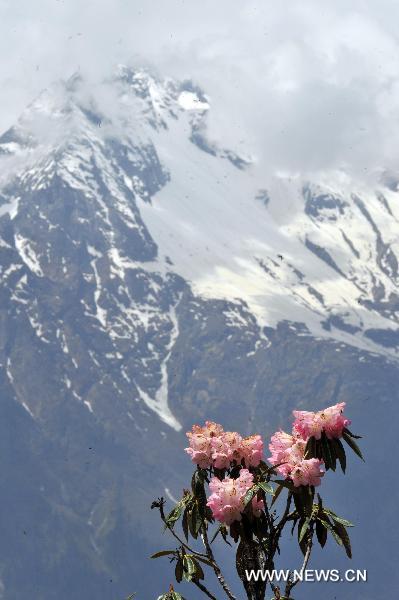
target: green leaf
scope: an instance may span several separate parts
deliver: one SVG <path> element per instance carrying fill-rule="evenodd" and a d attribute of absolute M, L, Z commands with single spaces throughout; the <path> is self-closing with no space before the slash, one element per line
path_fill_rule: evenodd
<path fill-rule="evenodd" d="M 312 453 L 313 437 L 311 437 L 307 442 L 305 448 L 304 455 L 304 459 L 309 459 L 313 458 Z"/>
<path fill-rule="evenodd" d="M 191 485 L 193 494 L 196 498 L 203 500 L 206 496 L 204 485 L 206 475 L 202 470 L 198 470 L 193 473 Z"/>
<path fill-rule="evenodd" d="M 293 493 L 293 498 L 296 509 L 300 515 L 304 514 L 305 510 L 304 507 L 302 494 L 296 493 L 294 495 Z"/>
<path fill-rule="evenodd" d="M 190 533 L 193 538 L 196 539 L 198 538 L 198 534 L 203 524 L 203 518 L 202 518 L 197 504 L 193 504 L 192 507 L 188 509 L 187 518 L 187 525 Z"/>
<path fill-rule="evenodd" d="M 300 530 L 298 541 L 301 543 L 305 535 L 309 528 L 310 524 L 310 517 L 307 517 L 304 522 Z"/>
<path fill-rule="evenodd" d="M 338 438 L 333 438 L 332 442 L 334 446 L 335 453 L 340 463 L 341 468 L 344 473 L 345 473 L 346 469 L 346 457 L 345 450 L 341 442 Z"/>
<path fill-rule="evenodd" d="M 248 490 L 244 497 L 244 507 L 246 507 L 251 501 L 259 489 L 259 485 L 257 484 L 255 484 Z"/>
<path fill-rule="evenodd" d="M 352 558 L 352 556 L 350 540 L 349 536 L 344 525 L 337 521 L 334 525 L 334 530 L 339 537 L 342 541 L 344 547 L 348 558 Z"/>
<path fill-rule="evenodd" d="M 259 488 L 260 488 L 266 493 L 271 494 L 269 495 L 274 495 L 274 490 L 271 484 L 267 482 L 260 482 L 259 484 Z"/>
<path fill-rule="evenodd" d="M 315 503 L 313 503 L 312 508 L 311 515 L 311 519 L 315 520 L 318 514 L 320 509 L 320 505 Z"/>
<path fill-rule="evenodd" d="M 293 521 L 293 522 L 291 530 L 291 535 L 293 535 L 296 525 L 298 521 L 298 517 L 295 517 Z"/>
<path fill-rule="evenodd" d="M 295 487 L 294 485 L 291 481 L 287 480 L 275 480 L 275 483 L 293 492 L 297 489 Z"/>
<path fill-rule="evenodd" d="M 323 460 L 324 460 L 326 471 L 330 469 L 335 470 L 334 458 L 331 453 L 330 445 L 328 440 L 323 432 L 321 439 L 322 449 Z"/>
<path fill-rule="evenodd" d="M 227 538 L 228 532 L 226 525 L 222 524 L 220 527 L 220 531 L 223 539 L 225 543 L 227 543 L 230 547 L 231 545 L 231 544 Z"/>
<path fill-rule="evenodd" d="M 301 537 L 301 532 L 305 524 L 306 520 L 304 517 L 299 520 L 297 532 L 298 542 L 301 550 L 304 555 L 306 552 L 307 545 L 307 541 L 302 538 Z"/>
<path fill-rule="evenodd" d="M 305 513 L 310 516 L 312 512 L 313 508 L 313 495 L 312 490 L 310 486 L 301 486 L 300 489 L 300 494 L 302 498 L 304 510 Z"/>
<path fill-rule="evenodd" d="M 320 438 L 320 440 L 316 440 L 316 438 L 314 443 L 315 453 L 315 457 L 319 459 L 322 459 L 323 457 L 322 446 L 322 442 Z"/>
<path fill-rule="evenodd" d="M 300 533 L 303 525 L 305 521 L 305 518 L 301 517 L 299 520 L 298 527 L 297 536 L 299 542 Z"/>
<path fill-rule="evenodd" d="M 327 530 L 319 519 L 316 522 L 316 535 L 319 543 L 322 548 L 325 546 L 327 539 Z"/>
<path fill-rule="evenodd" d="M 205 579 L 205 575 L 203 570 L 200 564 L 198 562 L 196 566 L 197 566 L 195 575 L 195 579 L 198 580 L 203 580 Z"/>
<path fill-rule="evenodd" d="M 155 554 L 151 555 L 150 559 L 154 559 L 172 554 L 172 555 L 176 554 L 176 550 L 165 550 L 157 552 Z"/>
<path fill-rule="evenodd" d="M 194 526 L 194 530 L 197 537 L 201 529 L 203 522 L 203 520 L 201 516 L 199 508 L 197 506 L 197 510 L 195 512 L 195 519 L 193 524 Z"/>
<path fill-rule="evenodd" d="M 168 600 L 169 600 L 170 597 L 170 600 L 184 600 L 184 599 L 181 595 L 181 594 L 175 591 L 173 591 L 169 593 Z"/>
<path fill-rule="evenodd" d="M 196 567 L 194 561 L 191 556 L 186 555 L 184 561 L 184 566 L 186 566 L 186 568 L 187 572 L 191 575 L 195 573 L 196 569 Z"/>
<path fill-rule="evenodd" d="M 344 428 L 343 432 L 348 434 L 351 437 L 355 439 L 361 439 L 362 437 L 363 436 L 359 436 L 352 433 L 349 429 L 345 428 Z"/>
<path fill-rule="evenodd" d="M 279 484 L 274 492 L 274 495 L 271 505 L 272 507 L 277 500 L 279 496 L 285 487 L 280 484 Z"/>
<path fill-rule="evenodd" d="M 195 504 L 190 511 L 188 515 L 188 522 L 189 530 L 193 538 L 196 539 L 198 538 L 197 521 L 198 514 L 197 511 L 197 507 Z"/>
<path fill-rule="evenodd" d="M 241 531 L 240 523 L 238 521 L 234 521 L 230 526 L 230 535 L 236 543 L 239 540 Z"/>
<path fill-rule="evenodd" d="M 166 518 L 166 523 L 168 527 L 174 528 L 173 527 L 180 517 L 183 511 L 183 509 L 185 504 L 182 499 L 172 510 L 168 515 Z"/>
<path fill-rule="evenodd" d="M 183 561 L 179 556 L 179 558 L 176 563 L 175 570 L 175 577 L 177 582 L 179 583 L 182 581 L 183 575 Z"/>
<path fill-rule="evenodd" d="M 192 560 L 194 565 L 195 570 L 193 574 L 193 579 L 198 580 L 203 580 L 205 577 L 203 570 L 196 557 L 192 556 Z"/>
<path fill-rule="evenodd" d="M 308 441 L 306 445 L 305 450 L 304 457 L 305 459 L 318 458 L 317 454 L 318 454 L 317 440 L 312 436 Z"/>
<path fill-rule="evenodd" d="M 320 519 L 320 521 L 326 529 L 328 529 L 332 535 L 338 545 L 343 546 L 343 543 L 341 539 L 336 532 L 333 526 L 327 521 L 323 519 Z"/>
<path fill-rule="evenodd" d="M 195 564 L 191 557 L 192 556 L 185 555 L 183 561 L 183 577 L 186 581 L 190 582 L 192 579 L 196 571 Z"/>
<path fill-rule="evenodd" d="M 217 529 L 213 536 L 212 537 L 210 541 L 211 545 L 212 544 L 218 535 L 221 531 L 221 529 L 222 525 L 220 525 Z"/>
<path fill-rule="evenodd" d="M 356 442 L 345 432 L 343 434 L 343 438 L 346 442 L 357 455 L 364 461 L 363 455 L 362 454 Z"/>
<path fill-rule="evenodd" d="M 188 527 L 188 514 L 189 510 L 186 506 L 186 508 L 184 511 L 182 521 L 182 527 L 184 535 L 185 535 L 186 541 L 188 541 L 189 530 Z"/>
<path fill-rule="evenodd" d="M 349 521 L 343 518 L 338 516 L 334 513 L 331 511 L 330 510 L 327 514 L 337 523 L 339 523 L 346 527 L 354 527 L 354 524 L 353 524 Z"/>
<path fill-rule="evenodd" d="M 332 461 L 331 468 L 335 473 L 336 468 L 337 456 L 335 451 L 335 447 L 333 443 L 333 440 L 328 440 L 327 438 L 327 444 L 329 448 L 331 460 Z"/>

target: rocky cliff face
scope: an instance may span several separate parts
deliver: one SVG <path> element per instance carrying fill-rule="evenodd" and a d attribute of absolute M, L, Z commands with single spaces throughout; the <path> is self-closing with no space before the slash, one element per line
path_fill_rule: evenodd
<path fill-rule="evenodd" d="M 17 600 L 26 596 L 41 600 L 80 598 L 121 599 L 135 590 L 144 599 L 156 597 L 170 582 L 160 565 L 155 576 L 146 558 L 160 541 L 158 522 L 148 509 L 153 498 L 161 494 L 170 499 L 180 494 L 191 466 L 182 454 L 186 429 L 208 417 L 245 433 L 258 431 L 268 437 L 274 428 L 284 424 L 293 406 L 314 407 L 345 400 L 368 437 L 373 454 L 347 485 L 360 508 L 349 508 L 340 494 L 343 482 L 329 490 L 347 516 L 362 522 L 354 544 L 359 568 L 390 569 L 384 556 L 371 561 L 364 542 L 377 520 L 373 507 L 377 491 L 362 478 L 385 465 L 387 446 L 395 441 L 397 386 L 398 299 L 398 195 L 391 179 L 378 190 L 357 189 L 342 177 L 315 183 L 275 177 L 265 181 L 254 162 L 211 141 L 205 128 L 211 101 L 191 82 L 179 83 L 120 67 L 116 75 L 89 94 L 79 76 L 44 92 L 0 139 L 0 475 L 2 482 L 0 561 L 0 599 Z M 396 491 L 385 500 L 385 515 L 393 515 Z M 361 597 L 372 598 L 377 588 L 372 580 Z M 372 433 L 384 435 L 384 443 L 375 451 Z M 380 538 L 390 546 L 396 535 L 392 529 Z M 324 561 L 341 561 L 331 547 Z M 349 598 L 354 585 L 343 592 Z"/>

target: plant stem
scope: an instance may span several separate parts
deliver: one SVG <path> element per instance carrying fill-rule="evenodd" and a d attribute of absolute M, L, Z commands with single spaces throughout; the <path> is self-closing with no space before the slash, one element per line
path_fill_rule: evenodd
<path fill-rule="evenodd" d="M 188 550 L 192 554 L 203 558 L 207 558 L 209 556 L 208 555 L 197 551 L 192 548 L 181 539 L 176 533 L 171 526 L 167 523 L 162 504 L 159 508 L 161 519 L 164 522 L 165 526 L 179 543 L 182 546 Z"/>
<path fill-rule="evenodd" d="M 282 530 L 287 520 L 287 518 L 289 514 L 292 500 L 292 492 L 288 492 L 287 500 L 285 510 L 281 519 L 277 526 L 276 530 L 280 531 Z"/>
<path fill-rule="evenodd" d="M 269 510 L 269 506 L 268 508 L 266 493 L 264 499 L 264 505 L 266 517 L 268 523 L 269 529 L 269 537 L 273 537 L 275 530 L 274 526 L 274 522 Z"/>
<path fill-rule="evenodd" d="M 203 524 L 201 528 L 201 538 L 207 553 L 207 556 L 212 564 L 215 574 L 220 584 L 229 600 L 236 600 L 235 596 L 233 595 L 228 586 L 221 571 L 221 570 L 216 561 L 211 547 L 208 539 L 207 532 L 205 524 Z"/>
<path fill-rule="evenodd" d="M 194 581 L 193 579 L 192 583 L 202 591 L 206 596 L 212 600 L 217 600 L 217 598 L 207 589 L 205 585 L 204 585 L 199 581 Z"/>
<path fill-rule="evenodd" d="M 307 547 L 304 557 L 303 563 L 300 572 L 302 573 L 306 570 L 310 557 L 312 549 L 313 541 L 313 526 L 309 533 Z M 300 581 L 299 578 L 295 580 L 290 580 L 287 582 L 284 594 L 285 598 L 290 599 L 290 593 L 292 589 Z"/>
<path fill-rule="evenodd" d="M 292 492 L 289 492 L 287 498 L 285 510 L 279 522 L 274 530 L 273 540 L 272 555 L 274 556 L 278 546 L 280 536 L 283 529 L 287 521 L 289 515 L 292 499 Z"/>

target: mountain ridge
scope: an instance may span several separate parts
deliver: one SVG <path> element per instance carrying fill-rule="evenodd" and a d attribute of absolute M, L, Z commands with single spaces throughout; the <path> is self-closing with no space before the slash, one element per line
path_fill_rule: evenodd
<path fill-rule="evenodd" d="M 118 123 L 112 122 L 94 109 L 92 98 L 86 101 L 87 106 L 68 97 L 64 111 L 55 108 L 51 100 L 33 102 L 32 111 L 46 114 L 51 120 L 68 119 L 60 129 L 71 128 L 70 120 L 78 122 L 78 133 L 47 153 L 42 166 L 27 170 L 22 183 L 31 189 L 42 189 L 58 172 L 64 182 L 88 196 L 102 193 L 96 186 L 94 169 L 106 175 L 105 187 L 112 195 L 126 226 L 141 228 L 143 213 L 147 231 L 152 227 L 152 243 L 162 247 L 164 258 L 173 260 L 174 270 L 191 284 L 198 294 L 211 298 L 242 298 L 264 327 L 287 317 L 306 324 L 313 335 L 337 338 L 369 351 L 381 352 L 396 359 L 398 283 L 397 237 L 394 233 L 397 220 L 396 193 L 382 184 L 376 191 L 363 189 L 350 191 L 350 183 L 342 174 L 335 187 L 279 176 L 261 180 L 256 164 L 217 147 L 206 138 L 206 117 L 211 105 L 199 88 L 190 83 L 178 84 L 170 80 L 158 81 L 145 72 L 135 72 L 119 66 L 118 101 L 122 108 Z M 33 137 L 12 129 L 0 139 L 3 155 L 18 144 L 15 140 Z M 64 87 L 70 95 L 78 94 L 81 79 L 76 77 Z M 3 209 L 16 210 L 16 198 L 3 202 Z M 113 135 L 122 122 L 124 127 L 121 144 Z M 266 191 L 268 205 L 255 199 L 261 190 Z M 218 257 L 220 264 L 210 265 L 207 254 Z M 227 225 L 220 231 L 213 225 L 224 219 Z M 198 214 L 199 203 L 205 208 Z"/>

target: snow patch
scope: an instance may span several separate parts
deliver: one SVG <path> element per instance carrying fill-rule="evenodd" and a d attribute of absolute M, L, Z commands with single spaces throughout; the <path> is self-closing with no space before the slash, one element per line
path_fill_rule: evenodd
<path fill-rule="evenodd" d="M 23 407 L 34 420 L 35 417 L 33 413 L 29 407 L 25 402 L 22 402 L 22 405 Z"/>
<path fill-rule="evenodd" d="M 37 255 L 32 246 L 32 242 L 28 239 L 19 234 L 15 234 L 15 245 L 23 261 L 34 274 L 40 277 L 44 276 L 43 272 L 41 268 L 39 259 Z"/>
<path fill-rule="evenodd" d="M 87 249 L 89 253 L 93 258 L 90 262 L 94 272 L 96 288 L 94 292 L 94 300 L 96 307 L 96 317 L 102 326 L 105 328 L 107 327 L 107 313 L 105 309 L 100 306 L 98 302 L 102 292 L 101 279 L 97 267 L 97 260 L 102 257 L 102 254 L 93 247 L 87 244 Z"/>
<path fill-rule="evenodd" d="M 201 110 L 199 111 L 209 110 L 210 106 L 208 102 L 201 101 L 195 93 L 187 91 L 183 91 L 179 96 L 178 101 L 179 105 L 185 110 Z"/>
<path fill-rule="evenodd" d="M 92 406 L 92 405 L 89 401 L 85 400 L 84 403 L 84 405 L 88 408 L 89 412 L 94 413 Z"/>
<path fill-rule="evenodd" d="M 170 319 L 173 325 L 168 346 L 167 347 L 167 354 L 161 365 L 161 384 L 153 399 L 143 390 L 138 385 L 137 387 L 140 397 L 143 400 L 147 407 L 154 411 L 160 418 L 164 422 L 177 431 L 181 430 L 182 426 L 172 413 L 168 405 L 168 378 L 167 365 L 175 342 L 179 334 L 179 330 L 175 307 L 173 307 L 170 312 Z"/>
<path fill-rule="evenodd" d="M 4 204 L 0 206 L 0 218 L 8 212 L 12 221 L 18 213 L 18 207 L 20 198 L 15 198 L 9 202 Z"/>

